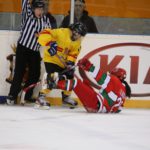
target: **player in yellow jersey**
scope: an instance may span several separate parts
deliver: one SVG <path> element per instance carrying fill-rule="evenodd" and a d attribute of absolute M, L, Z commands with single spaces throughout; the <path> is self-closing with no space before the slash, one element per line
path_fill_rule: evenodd
<path fill-rule="evenodd" d="M 62 72 L 66 69 L 75 65 L 76 60 L 80 52 L 81 47 L 81 43 L 82 37 L 86 36 L 87 31 L 86 26 L 81 23 L 78 22 L 73 24 L 69 26 L 69 28 L 48 29 L 43 30 L 39 35 L 38 42 L 43 46 L 47 46 L 47 47 L 44 51 L 43 61 L 44 61 L 46 72 L 47 73 L 46 78 L 47 76 L 49 77 L 55 72 L 61 73 Z M 46 94 L 50 92 L 49 88 L 47 87 L 43 87 L 43 88 L 40 92 L 38 97 L 37 102 L 39 106 L 43 106 L 49 108 L 50 105 L 45 99 Z M 66 104 L 73 107 L 77 105 L 77 102 L 71 98 L 70 99 L 71 92 L 66 91 L 62 91 L 62 100 L 63 104 Z M 70 70 L 65 73 L 67 79 L 73 79 L 74 75 L 74 70 Z M 51 80 L 47 81 L 50 82 L 50 81 Z"/>

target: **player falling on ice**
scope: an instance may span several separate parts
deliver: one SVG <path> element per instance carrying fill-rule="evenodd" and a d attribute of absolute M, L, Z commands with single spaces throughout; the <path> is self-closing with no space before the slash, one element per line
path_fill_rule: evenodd
<path fill-rule="evenodd" d="M 71 90 L 73 90 L 76 94 L 82 103 L 87 112 L 93 112 L 98 113 L 96 112 L 105 113 L 117 113 L 121 111 L 125 101 L 126 97 L 130 98 L 131 94 L 131 89 L 127 82 L 125 80 L 126 76 L 126 72 L 124 69 L 120 68 L 115 68 L 109 73 L 103 73 L 101 69 L 96 68 L 90 61 L 86 59 L 83 59 L 78 62 L 78 66 L 82 69 L 86 71 L 91 72 L 98 85 L 100 85 L 101 88 L 100 88 L 99 92 L 94 91 L 94 89 L 88 83 L 83 80 L 83 82 L 79 79 L 75 78 L 71 80 L 55 80 L 55 83 L 49 82 L 49 83 L 51 87 L 70 91 Z"/>

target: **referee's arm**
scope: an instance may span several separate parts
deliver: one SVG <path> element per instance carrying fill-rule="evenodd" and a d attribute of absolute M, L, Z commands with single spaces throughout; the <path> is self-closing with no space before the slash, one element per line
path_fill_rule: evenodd
<path fill-rule="evenodd" d="M 30 1 L 32 0 L 28 1 L 30 0 L 22 0 L 22 12 L 25 16 L 25 14 L 28 16 L 30 16 L 32 12 L 31 6 L 31 2 Z"/>

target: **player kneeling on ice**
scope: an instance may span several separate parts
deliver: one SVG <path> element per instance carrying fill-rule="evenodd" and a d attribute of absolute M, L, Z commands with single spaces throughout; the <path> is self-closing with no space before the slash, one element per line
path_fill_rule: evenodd
<path fill-rule="evenodd" d="M 115 68 L 109 73 L 103 73 L 103 71 L 102 70 L 98 70 L 90 61 L 86 59 L 83 59 L 78 62 L 78 66 L 82 69 L 86 71 L 91 72 L 94 78 L 101 87 L 98 93 L 94 91 L 94 89 L 88 83 L 83 81 L 83 82 L 79 79 L 75 78 L 71 80 L 56 80 L 54 85 L 51 81 L 50 87 L 57 88 L 70 91 L 71 90 L 73 90 L 79 98 L 87 112 L 93 112 L 98 113 L 96 112 L 105 113 L 116 113 L 120 112 L 124 104 L 126 97 L 130 98 L 131 94 L 131 89 L 127 82 L 125 80 L 126 76 L 126 72 L 124 69 L 120 68 Z"/>

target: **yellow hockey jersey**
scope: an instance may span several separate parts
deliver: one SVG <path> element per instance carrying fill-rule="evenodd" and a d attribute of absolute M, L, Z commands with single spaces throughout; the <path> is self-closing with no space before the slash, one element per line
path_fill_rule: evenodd
<path fill-rule="evenodd" d="M 79 39 L 76 41 L 72 41 L 70 37 L 71 36 L 71 32 L 69 28 L 60 28 L 56 29 L 46 29 L 42 31 L 39 35 L 38 42 L 43 46 L 47 46 L 45 50 L 44 51 L 43 61 L 46 62 L 57 64 L 59 66 L 63 68 L 65 67 L 63 63 L 63 62 L 65 63 L 69 61 L 75 62 L 80 51 L 81 47 L 81 39 Z M 53 56 L 50 55 L 48 51 L 48 50 L 50 47 L 50 43 L 55 41 L 56 42 L 58 46 L 57 47 L 57 54 Z M 61 57 L 61 62 L 60 59 L 58 57 L 58 56 Z"/>

